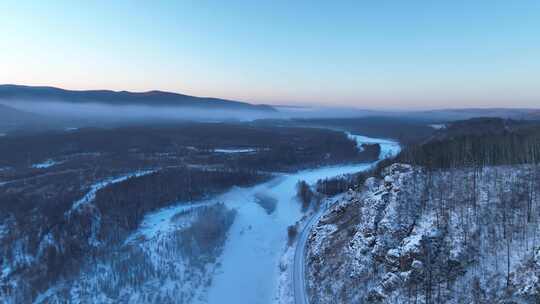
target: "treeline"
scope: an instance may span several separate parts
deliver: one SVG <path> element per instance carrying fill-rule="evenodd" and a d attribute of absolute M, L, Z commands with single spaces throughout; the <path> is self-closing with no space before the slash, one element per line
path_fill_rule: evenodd
<path fill-rule="evenodd" d="M 318 180 L 315 186 L 315 190 L 319 193 L 328 196 L 333 196 L 348 191 L 349 189 L 358 190 L 364 183 L 367 178 L 371 176 L 377 176 L 379 171 L 384 167 L 380 166 L 377 166 L 372 169 L 365 171 L 338 177 L 328 178 Z M 390 162 L 384 162 L 385 166 Z"/>
<path fill-rule="evenodd" d="M 455 136 L 447 136 L 435 139 L 425 143 L 408 147 L 402 151 L 396 161 L 422 166 L 429 169 L 467 167 L 483 167 L 491 165 L 536 164 L 540 163 L 540 125 L 526 125 L 528 126 L 513 129 L 493 130 L 480 133 L 472 125 L 470 134 L 462 133 Z"/>
<path fill-rule="evenodd" d="M 372 137 L 385 138 L 391 138 L 397 140 L 401 143 L 408 144 L 418 143 L 430 137 L 436 131 L 428 125 L 435 122 L 423 119 L 392 117 L 381 117 L 373 116 L 371 117 L 348 118 L 332 119 L 298 119 L 292 120 L 291 124 L 322 127 L 347 130 L 353 133 Z"/>
<path fill-rule="evenodd" d="M 84 129 L 67 132 L 48 132 L 35 135 L 0 137 L 0 166 L 16 167 L 18 172 L 34 164 L 50 159 L 56 160 L 63 163 L 47 170 L 76 167 L 81 164 L 80 156 L 90 154 L 99 155 L 91 159 L 110 166 L 119 167 L 139 167 L 158 166 L 171 161 L 204 164 L 225 164 L 236 167 L 274 170 L 293 169 L 322 162 L 331 163 L 354 160 L 358 156 L 355 143 L 342 132 L 315 128 L 256 126 L 247 124 L 203 123 L 187 123 L 171 125 L 149 126 L 136 126 L 111 129 Z M 237 149 L 248 148 L 256 151 L 253 153 L 213 153 L 214 149 Z"/>
<path fill-rule="evenodd" d="M 380 147 L 378 144 L 372 145 L 362 145 L 363 151 L 359 152 L 355 143 L 344 134 L 337 134 L 329 135 L 323 135 L 316 139 L 309 140 L 309 145 L 294 147 L 296 145 L 282 145 L 269 150 L 237 157 L 233 166 L 250 169 L 275 170 L 287 170 L 354 161 L 357 162 L 370 162 L 376 160 L 380 152 Z"/>
<path fill-rule="evenodd" d="M 348 175 L 329 178 L 322 179 L 318 180 L 315 186 L 315 190 L 319 193 L 328 196 L 332 196 L 348 191 L 349 189 L 358 190 L 364 183 L 366 179 L 372 176 L 379 176 L 382 170 L 394 162 L 395 158 L 381 160 L 374 165 L 371 169 L 364 171 Z M 379 149 L 380 152 L 380 146 Z"/>
<path fill-rule="evenodd" d="M 96 196 L 95 203 L 102 215 L 101 226 L 99 237 L 102 241 L 115 242 L 124 238 L 128 232 L 137 228 L 144 215 L 152 211 L 175 202 L 190 202 L 204 198 L 225 190 L 233 186 L 247 186 L 261 181 L 269 177 L 268 175 L 260 174 L 255 171 L 241 170 L 204 170 L 183 167 L 163 170 L 152 174 L 136 178 L 131 178 L 121 183 L 111 185 L 99 191 Z"/>
<path fill-rule="evenodd" d="M 356 188 L 356 184 L 357 185 L 361 184 L 354 174 L 349 176 L 341 177 L 329 178 L 318 180 L 315 186 L 316 191 L 327 196 L 333 196 L 337 194 L 345 192 L 349 189 Z"/>
<path fill-rule="evenodd" d="M 56 176 L 47 183 L 18 183 L 16 187 L 4 187 L 0 189 L 0 222 L 7 225 L 8 233 L 0 236 L 0 262 L 14 266 L 20 255 L 31 257 L 27 265 L 17 264 L 16 275 L 24 278 L 14 290 L 6 289 L 5 294 L 18 293 L 22 292 L 32 298 L 50 286 L 60 278 L 67 278 L 78 274 L 81 265 L 87 258 L 100 256 L 115 246 L 136 228 L 146 213 L 176 202 L 185 202 L 200 199 L 228 189 L 233 186 L 245 186 L 265 180 L 269 175 L 247 170 L 208 170 L 180 167 L 167 169 L 145 176 L 129 179 L 123 182 L 110 185 L 98 191 L 95 200 L 76 210 L 70 211 L 73 203 L 85 195 L 83 187 L 86 176 L 81 180 L 76 173 Z M 213 247 L 216 232 L 207 227 L 208 235 L 200 235 L 194 232 L 193 237 L 205 248 Z M 231 215 L 228 220 L 220 224 L 230 225 Z M 0 288 L 9 288 L 0 284 Z"/>
<path fill-rule="evenodd" d="M 438 131 L 429 140 L 419 143 L 407 145 L 396 158 L 382 160 L 371 170 L 343 177 L 330 178 L 318 181 L 316 187 L 317 192 L 327 195 L 335 195 L 351 189 L 357 189 L 369 176 L 379 176 L 382 169 L 394 162 L 406 163 L 421 166 L 429 170 L 467 167 L 478 168 L 495 165 L 536 164 L 540 163 L 540 123 L 532 121 L 523 122 L 496 118 L 477 118 L 464 121 L 460 121 L 449 124 L 449 127 Z"/>
<path fill-rule="evenodd" d="M 183 230 L 176 232 L 178 238 L 177 242 L 181 244 L 181 248 L 183 255 L 191 260 L 192 262 L 198 261 L 202 268 L 210 261 L 214 262 L 219 255 L 218 252 L 222 247 L 226 239 L 226 234 L 234 221 L 236 214 L 236 210 L 227 208 L 224 204 L 221 203 L 214 206 L 208 207 L 203 207 L 200 211 L 196 212 L 198 216 L 191 226 Z M 204 257 L 204 261 L 199 261 L 202 257 Z"/>

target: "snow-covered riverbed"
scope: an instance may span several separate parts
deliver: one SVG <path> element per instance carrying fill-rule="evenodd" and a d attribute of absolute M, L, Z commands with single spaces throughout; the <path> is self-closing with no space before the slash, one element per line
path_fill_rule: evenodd
<path fill-rule="evenodd" d="M 126 245 L 139 244 L 149 252 L 156 265 L 164 263 L 183 264 L 182 257 L 160 256 L 164 253 L 158 249 L 164 247 L 171 235 L 189 225 L 189 216 L 187 221 L 179 221 L 176 215 L 223 202 L 226 207 L 238 211 L 230 229 L 221 254 L 216 265 L 209 265 L 207 271 L 185 274 L 197 277 L 187 278 L 172 294 L 195 294 L 187 300 L 191 303 L 245 303 L 252 304 L 273 302 L 277 290 L 276 286 L 280 275 L 278 264 L 287 242 L 287 227 L 294 224 L 304 216 L 300 209 L 300 204 L 296 198 L 296 186 L 300 179 L 312 184 L 321 179 L 362 171 L 371 167 L 375 163 L 362 163 L 331 166 L 302 171 L 292 174 L 282 174 L 267 182 L 247 188 L 235 187 L 221 195 L 189 204 L 182 203 L 147 214 L 138 230 L 126 240 Z M 347 134 L 360 144 L 365 143 L 381 143 L 380 159 L 400 152 L 397 142 Z M 276 208 L 269 212 L 260 203 L 261 197 L 276 204 Z M 200 286 L 190 281 L 205 281 L 212 275 L 208 285 Z M 166 273 L 168 268 L 159 267 Z"/>
<path fill-rule="evenodd" d="M 216 199 L 239 212 L 232 227 L 221 258 L 222 264 L 210 287 L 207 299 L 202 299 L 202 303 L 270 303 L 275 292 L 275 285 L 278 272 L 278 260 L 283 248 L 287 241 L 287 227 L 293 224 L 302 217 L 300 206 L 296 199 L 296 185 L 298 181 L 303 180 L 311 184 L 318 180 L 366 170 L 371 167 L 373 163 L 364 163 L 325 167 L 301 171 L 294 174 L 283 175 L 266 183 L 249 188 L 237 188 Z M 365 143 L 381 143 L 381 158 L 397 154 L 400 148 L 396 142 L 348 134 L 360 144 Z M 262 193 L 277 200 L 277 208 L 273 213 L 267 214 L 263 208 L 255 203 L 257 193 Z"/>

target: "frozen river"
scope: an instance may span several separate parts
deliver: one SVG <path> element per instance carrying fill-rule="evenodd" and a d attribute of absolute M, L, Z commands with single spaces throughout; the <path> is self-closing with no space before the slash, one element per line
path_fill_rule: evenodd
<path fill-rule="evenodd" d="M 222 257 L 222 264 L 218 272 L 213 279 L 209 291 L 207 301 L 212 304 L 233 303 L 247 303 L 252 304 L 272 302 L 272 298 L 275 294 L 275 285 L 278 272 L 278 260 L 287 241 L 287 227 L 293 224 L 302 217 L 299 203 L 296 199 L 296 185 L 301 179 L 313 185 L 317 180 L 363 171 L 371 167 L 375 163 L 363 163 L 324 167 L 280 176 L 268 182 L 249 188 L 236 188 L 222 195 L 218 199 L 229 207 L 237 210 L 237 215 L 229 233 Z M 399 144 L 393 141 L 347 134 L 359 143 L 380 143 L 381 147 L 380 159 L 399 153 L 400 148 Z M 277 199 L 277 208 L 273 213 L 269 214 L 255 202 L 257 194 L 262 194 Z"/>

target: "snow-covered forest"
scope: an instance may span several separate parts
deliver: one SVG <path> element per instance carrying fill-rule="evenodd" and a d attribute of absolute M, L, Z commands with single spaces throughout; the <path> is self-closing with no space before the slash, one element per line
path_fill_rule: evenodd
<path fill-rule="evenodd" d="M 340 303 L 368 302 L 373 303 L 497 303 L 504 300 L 536 304 L 539 298 L 540 277 L 540 167 L 531 165 L 488 167 L 479 170 L 457 169 L 430 172 L 409 165 L 395 164 L 384 170 L 381 178 L 369 178 L 359 192 L 352 192 L 324 216 L 310 235 L 308 257 L 311 303 L 335 303 L 336 296 Z"/>
<path fill-rule="evenodd" d="M 309 236 L 307 260 L 308 292 L 312 303 L 540 303 L 540 167 L 538 153 L 540 146 L 538 127 L 497 119 L 459 122 L 440 132 L 429 141 L 407 148 L 393 161 L 384 162 L 368 175 L 330 182 L 330 186 L 337 184 L 350 186 L 351 190 L 321 218 Z"/>

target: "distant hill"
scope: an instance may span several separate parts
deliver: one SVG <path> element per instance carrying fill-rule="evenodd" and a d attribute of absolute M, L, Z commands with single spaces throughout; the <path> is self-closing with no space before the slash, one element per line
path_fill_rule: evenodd
<path fill-rule="evenodd" d="M 265 112 L 274 112 L 277 110 L 272 107 L 267 105 L 255 105 L 243 102 L 214 98 L 190 96 L 171 92 L 157 91 L 137 92 L 102 90 L 87 90 L 75 91 L 52 87 L 13 85 L 0 85 L 0 103 L 9 104 L 10 101 L 15 101 L 20 100 L 25 101 L 29 100 L 34 101 L 51 101 L 73 103 L 85 103 L 113 105 L 161 106 L 174 107 L 187 107 L 199 109 L 242 110 Z"/>
<path fill-rule="evenodd" d="M 522 108 L 463 108 L 461 109 L 444 109 L 425 111 L 410 112 L 404 115 L 415 118 L 432 120 L 437 121 L 447 121 L 464 120 L 481 117 L 495 117 L 518 120 L 540 120 L 540 109 Z"/>
<path fill-rule="evenodd" d="M 424 166 L 428 168 L 454 168 L 458 167 L 527 164 L 538 164 L 540 160 L 540 122 L 529 120 L 517 120 L 498 118 L 475 118 L 473 119 L 448 123 L 446 128 L 439 129 L 431 138 L 420 144 L 410 146 L 405 148 L 398 158 L 398 162 Z"/>
<path fill-rule="evenodd" d="M 497 117 L 479 117 L 470 119 L 450 122 L 445 125 L 445 128 L 440 129 L 435 132 L 430 140 L 448 140 L 464 136 L 475 136 L 479 137 L 486 136 L 492 136 L 515 132 L 532 127 L 540 128 L 540 124 L 538 121 L 530 120 L 520 120 L 508 119 Z"/>

